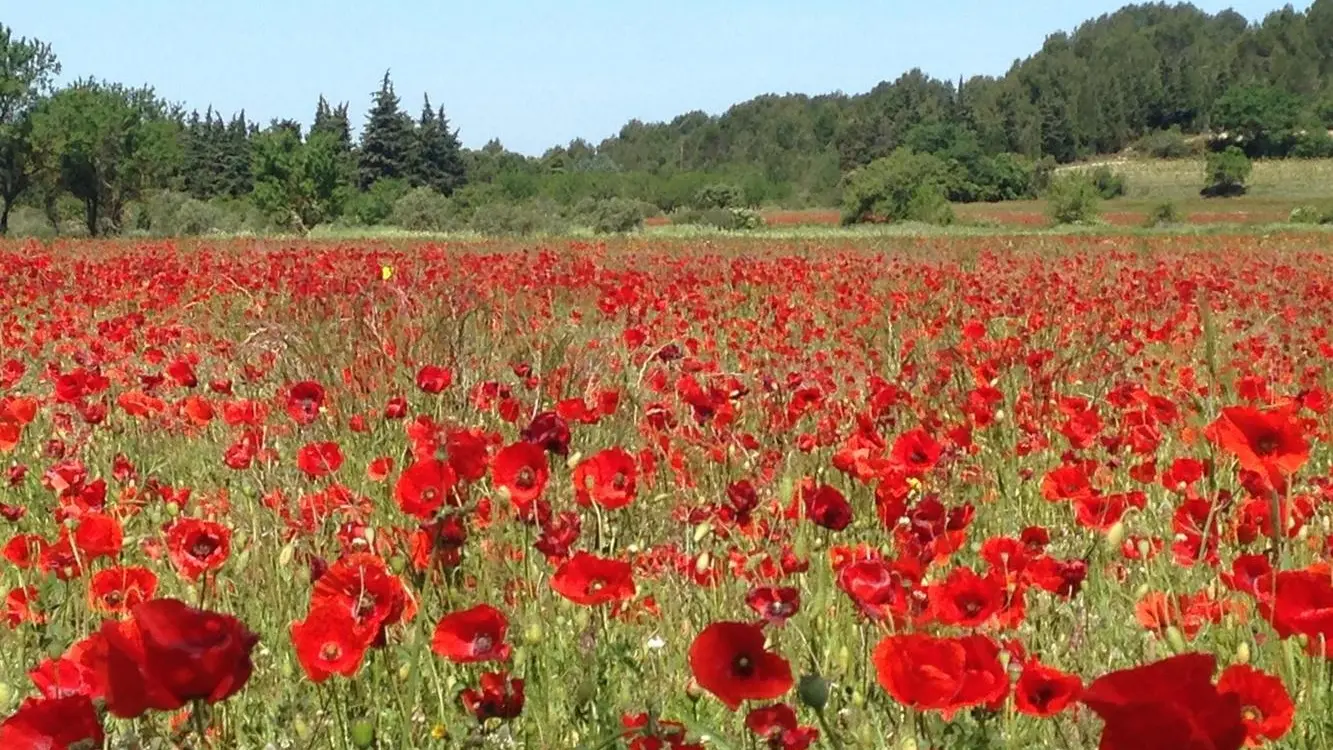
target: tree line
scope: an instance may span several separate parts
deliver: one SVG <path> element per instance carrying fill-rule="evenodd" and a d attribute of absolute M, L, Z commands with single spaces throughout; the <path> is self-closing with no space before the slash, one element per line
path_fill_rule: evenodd
<path fill-rule="evenodd" d="M 357 136 L 347 106 L 319 99 L 309 130 L 293 119 L 257 124 L 243 113 L 188 112 L 144 88 L 85 78 L 57 87 L 60 65 L 51 46 L 0 26 L 0 229 L 6 231 L 15 206 L 39 213 L 56 229 L 76 221 L 90 234 L 135 230 L 202 229 L 240 215 L 248 227 L 303 231 L 324 223 L 411 225 L 420 229 L 513 220 L 519 207 L 538 207 L 547 212 L 604 214 L 612 200 L 618 212 L 709 210 L 717 195 L 734 195 L 738 205 L 835 206 L 856 170 L 900 152 L 935 156 L 930 166 L 951 201 L 1003 200 L 1035 194 L 1052 165 L 1133 147 L 1156 157 L 1183 156 L 1200 147 L 1237 147 L 1252 157 L 1333 156 L 1333 0 L 1316 0 L 1304 13 L 1288 6 L 1253 24 L 1232 10 L 1210 15 L 1190 5 L 1132 5 L 1048 37 L 1041 49 L 1003 74 L 947 81 L 913 70 L 864 94 L 760 96 L 716 116 L 694 111 L 664 123 L 631 122 L 599 144 L 579 139 L 533 158 L 514 153 L 495 140 L 480 149 L 465 149 L 444 110 L 425 99 L 418 116 L 407 113 L 386 72 Z"/>

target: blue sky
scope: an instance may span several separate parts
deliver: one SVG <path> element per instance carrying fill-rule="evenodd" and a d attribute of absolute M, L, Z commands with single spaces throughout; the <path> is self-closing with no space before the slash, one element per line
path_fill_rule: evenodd
<path fill-rule="evenodd" d="M 321 92 L 334 102 L 349 101 L 357 126 L 385 69 L 391 69 L 397 90 L 412 114 L 419 113 L 423 91 L 444 107 L 466 145 L 476 148 L 495 136 L 511 148 L 531 155 L 579 136 L 597 143 L 632 118 L 657 122 L 694 109 L 717 114 L 733 104 L 763 93 L 862 92 L 915 66 L 940 77 L 1004 72 L 1015 59 L 1035 52 L 1048 32 L 1072 27 L 1123 3 L 1098 0 L 939 0 L 920 2 L 853 0 L 676 0 L 646 4 L 613 0 L 436 2 L 415 0 L 6 0 L 0 19 L 18 34 L 51 42 L 64 65 L 65 79 L 90 75 L 129 84 L 152 83 L 163 97 L 202 110 L 210 104 L 228 114 L 242 108 L 262 122 L 281 116 L 308 122 Z M 1283 4 L 1274 0 L 1196 1 L 1209 12 L 1232 7 L 1254 21 Z"/>

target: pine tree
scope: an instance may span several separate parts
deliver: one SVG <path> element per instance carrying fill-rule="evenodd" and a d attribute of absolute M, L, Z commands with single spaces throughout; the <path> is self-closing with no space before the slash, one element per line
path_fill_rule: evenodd
<path fill-rule="evenodd" d="M 311 136 L 323 133 L 330 134 L 343 151 L 349 155 L 352 151 L 352 140 L 347 105 L 344 103 L 335 108 L 330 106 L 325 97 L 321 95 L 318 103 L 314 120 L 310 132 Z"/>
<path fill-rule="evenodd" d="M 217 194 L 239 197 L 247 194 L 252 190 L 253 180 L 251 169 L 251 144 L 252 128 L 247 124 L 244 111 L 240 111 L 225 127 L 221 118 L 217 118 L 217 160 L 219 172 Z"/>
<path fill-rule="evenodd" d="M 445 195 L 450 195 L 464 184 L 466 171 L 462 156 L 462 149 L 456 131 L 451 131 L 443 109 L 434 110 L 427 95 L 423 105 L 423 110 L 415 131 L 415 142 L 412 154 L 411 180 L 413 185 L 429 187 Z"/>
<path fill-rule="evenodd" d="M 381 89 L 373 95 L 374 99 L 363 134 L 359 156 L 359 185 L 366 190 L 378 180 L 405 178 L 410 174 L 414 135 L 412 121 L 400 108 L 400 101 L 395 92 L 388 72 L 385 73 Z"/>

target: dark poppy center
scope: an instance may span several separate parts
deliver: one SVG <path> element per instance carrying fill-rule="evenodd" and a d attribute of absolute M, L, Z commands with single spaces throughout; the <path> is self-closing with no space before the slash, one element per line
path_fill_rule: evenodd
<path fill-rule="evenodd" d="M 336 661 L 342 656 L 342 649 L 340 645 L 334 642 L 328 642 L 322 645 L 320 653 L 321 659 L 328 662 Z"/>
<path fill-rule="evenodd" d="M 614 476 L 611 484 L 614 489 L 619 490 L 623 490 L 625 487 L 627 482 L 627 478 L 624 472 L 617 472 Z"/>
<path fill-rule="evenodd" d="M 479 654 L 489 653 L 492 649 L 494 645 L 493 640 L 490 635 L 484 634 L 480 634 L 473 640 L 473 649 L 474 653 Z"/>
<path fill-rule="evenodd" d="M 121 591 L 110 591 L 104 597 L 104 602 L 113 607 L 119 606 L 125 599 Z"/>
<path fill-rule="evenodd" d="M 595 578 L 589 581 L 587 589 L 590 593 L 596 593 L 605 588 L 606 584 L 604 580 Z"/>
<path fill-rule="evenodd" d="M 750 677 L 754 672 L 754 663 L 748 654 L 740 654 L 735 657 L 732 665 L 734 674 L 741 677 Z"/>
<path fill-rule="evenodd" d="M 1263 712 L 1254 706 L 1244 706 L 1242 710 L 1242 716 L 1245 721 L 1250 722 L 1261 722 L 1264 718 Z"/>
<path fill-rule="evenodd" d="M 1280 445 L 1280 440 L 1278 436 L 1273 434 L 1264 434 L 1258 438 L 1255 444 L 1257 454 L 1264 456 L 1272 455 L 1277 452 Z"/>
<path fill-rule="evenodd" d="M 780 600 L 775 600 L 769 604 L 768 609 L 770 616 L 781 617 L 788 616 L 791 612 L 791 608 L 789 604 Z"/>
<path fill-rule="evenodd" d="M 535 471 L 529 466 L 524 466 L 518 472 L 515 479 L 515 485 L 521 489 L 531 489 L 535 484 Z"/>
<path fill-rule="evenodd" d="M 432 487 L 429 487 L 422 490 L 421 496 L 424 501 L 430 502 L 434 500 L 437 494 L 436 489 Z"/>
<path fill-rule="evenodd" d="M 201 536 L 196 539 L 190 549 L 191 555 L 198 559 L 205 559 L 212 555 L 218 549 L 219 545 L 215 539 L 205 536 Z"/>
<path fill-rule="evenodd" d="M 374 612 L 376 605 L 375 599 L 362 592 L 356 600 L 353 612 L 355 618 L 361 620 Z"/>

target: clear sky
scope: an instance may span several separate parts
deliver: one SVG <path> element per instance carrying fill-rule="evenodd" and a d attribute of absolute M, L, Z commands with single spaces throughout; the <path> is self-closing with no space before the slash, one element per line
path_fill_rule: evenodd
<path fill-rule="evenodd" d="M 163 97 L 201 111 L 210 104 L 229 115 L 242 108 L 262 123 L 279 116 L 310 122 L 318 95 L 350 103 L 355 127 L 361 125 L 371 94 L 388 68 L 407 109 L 417 115 L 423 92 L 443 106 L 466 146 L 478 147 L 494 137 L 516 151 L 535 154 L 579 136 L 596 143 L 632 118 L 658 122 L 695 109 L 715 113 L 762 93 L 863 92 L 916 66 L 938 77 L 1003 73 L 1015 59 L 1036 52 L 1046 35 L 1121 6 L 1113 0 L 671 0 L 646 3 L 618 0 L 471 0 L 463 2 L 416 0 L 0 0 L 0 20 L 19 34 L 52 42 L 68 79 L 90 75 L 132 85 L 152 84 Z M 1195 1 L 1209 12 L 1232 7 L 1253 21 L 1284 4 L 1275 0 Z"/>

